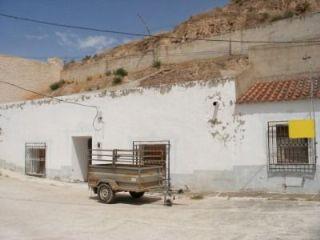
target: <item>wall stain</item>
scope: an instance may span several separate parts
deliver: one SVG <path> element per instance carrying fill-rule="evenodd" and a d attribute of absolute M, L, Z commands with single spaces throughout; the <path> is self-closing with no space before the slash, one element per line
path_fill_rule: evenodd
<path fill-rule="evenodd" d="M 149 89 L 156 90 L 163 95 L 168 93 L 175 87 L 191 88 L 196 86 L 213 88 L 214 87 L 223 85 L 234 80 L 233 78 L 226 77 L 222 77 L 209 80 L 203 80 L 162 85 L 157 86 L 139 87 L 130 89 L 114 90 L 101 90 L 98 92 L 92 93 L 92 92 L 85 94 L 74 96 L 61 96 L 53 98 L 47 99 L 49 98 L 34 100 L 29 100 L 21 102 L 4 104 L 0 104 L 0 110 L 4 110 L 17 109 L 23 110 L 25 106 L 29 105 L 36 106 L 52 105 L 61 104 L 65 101 L 72 102 L 83 102 L 89 100 L 93 98 L 104 98 L 106 97 L 115 98 L 127 96 L 131 94 L 138 94 L 143 95 L 144 91 Z M 215 98 L 212 95 L 211 98 Z M 223 107 L 225 104 L 223 101 Z"/>
<path fill-rule="evenodd" d="M 234 114 L 230 117 L 225 111 L 225 110 L 229 111 L 230 108 L 234 108 L 234 101 L 225 99 L 222 97 L 223 95 L 219 90 L 213 94 L 207 97 L 206 101 L 210 102 L 212 105 L 214 101 L 218 103 L 214 106 L 214 110 L 212 115 L 208 122 L 211 130 L 210 133 L 213 138 L 217 140 L 222 142 L 225 147 L 229 144 L 233 144 L 234 145 L 240 143 L 244 138 L 244 134 L 245 130 L 244 126 L 246 122 L 242 119 L 241 114 Z M 227 114 L 227 118 L 222 116 L 223 115 Z M 235 111 L 235 109 L 232 110 Z"/>

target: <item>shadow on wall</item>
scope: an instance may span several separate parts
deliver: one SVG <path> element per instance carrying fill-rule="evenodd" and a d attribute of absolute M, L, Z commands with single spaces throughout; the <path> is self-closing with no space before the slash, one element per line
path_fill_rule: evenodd
<path fill-rule="evenodd" d="M 190 174 L 173 174 L 172 176 L 174 187 L 185 189 L 190 189 L 191 191 L 208 192 L 216 191 L 227 192 L 240 192 L 244 191 L 246 192 L 250 191 L 259 192 L 270 192 L 307 193 L 317 193 L 319 190 L 320 176 L 318 171 L 312 176 L 307 176 L 302 174 L 290 175 L 286 175 L 286 174 L 270 176 L 267 169 L 267 164 L 263 165 L 241 166 L 234 166 L 232 170 L 197 170 Z"/>
<path fill-rule="evenodd" d="M 75 180 L 83 181 L 87 181 L 88 166 L 89 148 L 91 148 L 92 144 L 92 138 L 90 137 L 84 137 L 80 136 L 82 137 L 72 137 L 73 144 L 72 149 L 73 147 L 72 168 L 72 178 Z"/>
<path fill-rule="evenodd" d="M 271 113 L 307 113 L 310 111 L 311 107 L 310 100 L 298 100 L 296 101 L 290 101 L 261 103 L 243 104 L 236 104 L 235 111 L 235 115 L 254 114 L 262 113 L 266 114 Z M 315 100 L 314 104 L 316 112 L 320 112 L 320 102 L 319 100 Z"/>

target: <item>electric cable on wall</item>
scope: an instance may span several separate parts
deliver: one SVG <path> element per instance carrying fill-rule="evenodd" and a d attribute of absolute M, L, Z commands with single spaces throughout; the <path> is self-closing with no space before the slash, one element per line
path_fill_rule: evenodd
<path fill-rule="evenodd" d="M 32 90 L 28 89 L 16 84 L 0 80 L 0 83 L 6 84 L 24 91 L 28 92 L 44 97 L 49 98 L 62 102 L 69 104 L 77 105 L 83 107 L 96 109 L 96 113 L 92 123 L 94 130 L 98 131 L 102 130 L 96 126 L 96 122 L 98 118 L 100 112 L 98 107 L 95 105 L 89 105 L 63 99 L 55 97 L 45 94 Z"/>

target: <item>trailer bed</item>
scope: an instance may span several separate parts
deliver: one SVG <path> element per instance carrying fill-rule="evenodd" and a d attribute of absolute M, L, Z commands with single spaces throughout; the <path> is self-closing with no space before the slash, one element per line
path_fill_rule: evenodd
<path fill-rule="evenodd" d="M 93 188 L 97 188 L 101 182 L 107 182 L 112 185 L 112 188 L 116 191 L 124 191 L 147 192 L 156 189 L 160 189 L 163 185 L 162 166 L 140 166 L 120 164 L 116 165 L 110 164 L 100 164 L 98 165 L 90 165 L 88 171 L 88 182 L 89 186 Z"/>
<path fill-rule="evenodd" d="M 164 202 L 172 202 L 167 196 L 171 196 L 170 173 L 170 141 L 134 141 L 132 145 L 132 149 L 91 149 L 89 158 L 88 173 L 88 186 L 97 194 L 100 201 L 106 203 L 112 203 L 117 192 L 129 192 L 132 198 L 139 198 L 143 196 L 145 192 L 155 191 L 164 193 Z"/>

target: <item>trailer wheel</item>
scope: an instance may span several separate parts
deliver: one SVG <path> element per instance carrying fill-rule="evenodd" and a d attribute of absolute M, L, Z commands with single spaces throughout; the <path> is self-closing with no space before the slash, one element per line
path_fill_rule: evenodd
<path fill-rule="evenodd" d="M 115 194 L 110 185 L 108 184 L 102 183 L 104 184 L 99 185 L 98 190 L 98 197 L 101 202 L 109 204 L 114 200 Z"/>
<path fill-rule="evenodd" d="M 136 199 L 141 198 L 144 194 L 144 192 L 137 192 L 131 191 L 129 192 L 132 198 Z"/>

